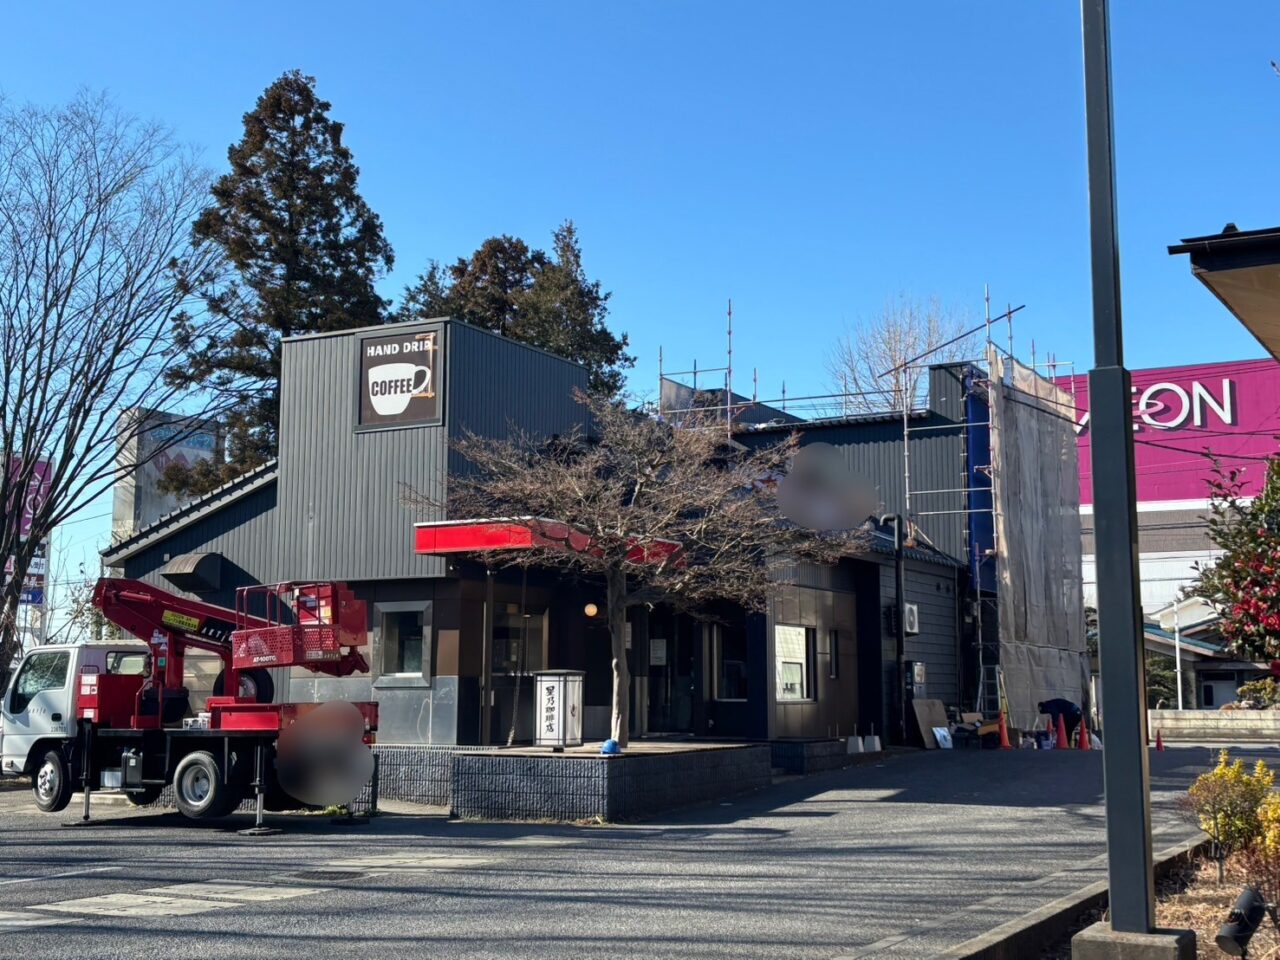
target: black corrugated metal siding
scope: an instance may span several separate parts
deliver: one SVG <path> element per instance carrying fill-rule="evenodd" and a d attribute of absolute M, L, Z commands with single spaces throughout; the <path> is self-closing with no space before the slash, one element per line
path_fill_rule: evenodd
<path fill-rule="evenodd" d="M 505 438 L 513 426 L 533 436 L 566 435 L 576 427 L 587 428 L 587 409 L 573 399 L 574 389 L 586 391 L 589 376 L 582 366 L 537 349 L 530 348 L 467 324 L 449 323 L 446 350 L 448 403 L 444 413 L 449 437 L 456 438 L 468 432 L 482 436 Z M 455 454 L 450 465 L 454 471 L 463 467 Z"/>
<path fill-rule="evenodd" d="M 286 341 L 283 349 L 279 465 L 278 568 L 292 576 L 354 580 L 432 576 L 443 573 L 442 560 L 413 555 L 413 514 L 401 504 L 401 483 L 432 495 L 438 489 L 447 444 L 443 425 L 355 432 L 359 384 L 357 342 L 353 335 L 302 338 Z"/>
<path fill-rule="evenodd" d="M 586 386 L 587 372 L 578 365 L 452 320 L 413 325 L 416 330 L 441 326 L 445 369 L 443 423 L 357 432 L 356 419 L 359 384 L 356 338 L 353 334 L 295 339 L 285 343 L 282 377 L 278 567 L 294 576 L 356 580 L 400 579 L 443 575 L 444 560 L 413 554 L 413 521 L 422 518 L 401 503 L 403 486 L 438 500 L 441 496 L 449 456 L 448 437 L 467 429 L 485 436 L 506 436 L 511 425 L 536 435 L 562 434 L 585 420 L 583 409 L 571 399 L 572 388 Z"/>
<path fill-rule="evenodd" d="M 904 589 L 906 602 L 917 604 L 920 630 L 918 634 L 905 636 L 904 659 L 923 661 L 926 665 L 926 696 L 949 705 L 959 705 L 959 621 L 956 571 L 908 561 L 905 566 Z M 887 618 L 881 617 L 885 626 L 883 645 L 886 681 L 886 703 L 891 703 L 896 673 L 896 639 L 888 627 Z M 881 566 L 881 601 L 893 606 L 894 568 L 890 562 Z"/>
<path fill-rule="evenodd" d="M 966 486 L 964 439 L 964 394 L 963 367 L 944 366 L 930 369 L 930 412 L 909 418 L 911 514 L 930 544 L 952 557 L 967 564 L 965 498 L 963 493 L 931 493 L 926 491 L 956 490 Z M 879 511 L 906 514 L 906 467 L 903 445 L 904 431 L 901 419 L 794 424 L 801 433 L 801 444 L 824 442 L 840 448 L 853 475 L 869 484 L 879 496 Z M 778 442 L 784 433 L 777 431 L 739 433 L 735 439 L 755 447 Z"/>
<path fill-rule="evenodd" d="M 275 526 L 277 497 L 277 483 L 271 482 L 223 508 L 196 521 L 129 558 L 123 564 L 123 576 L 147 581 L 169 591 L 226 607 L 234 607 L 235 589 L 240 586 L 282 579 L 276 564 Z M 184 593 L 158 573 L 168 558 L 195 551 L 219 553 L 223 556 L 220 589 L 215 593 L 196 594 Z"/>

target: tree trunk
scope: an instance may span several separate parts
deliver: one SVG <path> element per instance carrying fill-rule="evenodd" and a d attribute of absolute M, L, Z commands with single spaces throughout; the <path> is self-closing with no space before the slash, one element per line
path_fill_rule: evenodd
<path fill-rule="evenodd" d="M 612 650 L 613 689 L 612 698 L 611 737 L 624 749 L 629 743 L 629 705 L 630 675 L 626 659 L 625 638 L 626 611 L 625 606 L 626 572 L 619 568 L 609 571 L 606 578 L 607 594 L 606 600 Z"/>

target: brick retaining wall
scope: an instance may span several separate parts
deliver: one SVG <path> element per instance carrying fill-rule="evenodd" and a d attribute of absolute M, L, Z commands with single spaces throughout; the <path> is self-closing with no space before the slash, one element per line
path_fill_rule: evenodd
<path fill-rule="evenodd" d="M 1233 742 L 1280 741 L 1280 710 L 1187 710 L 1164 709 L 1148 711 L 1149 738 L 1153 743 L 1158 730 L 1165 741 L 1216 741 Z"/>

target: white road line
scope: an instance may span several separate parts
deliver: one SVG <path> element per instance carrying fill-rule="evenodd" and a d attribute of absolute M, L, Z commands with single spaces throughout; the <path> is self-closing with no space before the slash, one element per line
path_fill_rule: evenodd
<path fill-rule="evenodd" d="M 79 918 L 67 917 L 53 917 L 4 911 L 0 911 L 0 930 L 13 930 L 34 927 L 71 924 L 79 922 Z"/>
<path fill-rule="evenodd" d="M 569 845 L 575 841 L 565 838 L 538 836 L 524 836 L 511 838 L 490 840 L 484 842 L 484 846 L 508 846 L 519 847 L 523 846 L 534 847 L 555 847 Z"/>
<path fill-rule="evenodd" d="M 247 902 L 268 902 L 306 896 L 322 892 L 324 888 L 289 886 L 273 884 L 257 884 L 241 883 L 229 880 L 213 880 L 205 882 L 193 882 L 142 890 L 144 894 L 165 897 L 188 897 Z"/>
<path fill-rule="evenodd" d="M 167 917 L 184 916 L 237 906 L 235 901 L 225 900 L 219 901 L 169 897 L 131 893 L 117 893 L 113 894 L 30 906 L 31 910 L 47 910 L 108 916 L 151 917 Z"/>
<path fill-rule="evenodd" d="M 22 883 L 95 873 L 118 871 L 124 868 L 117 866 L 106 866 L 104 867 L 88 868 L 57 873 L 53 874 L 19 878 L 0 881 L 0 884 L 11 884 Z"/>

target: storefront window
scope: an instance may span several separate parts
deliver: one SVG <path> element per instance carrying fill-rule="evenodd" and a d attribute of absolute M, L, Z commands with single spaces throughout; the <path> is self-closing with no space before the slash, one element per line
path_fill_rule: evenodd
<path fill-rule="evenodd" d="M 520 605 L 515 603 L 498 604 L 495 613 L 493 629 L 493 673 L 498 674 L 527 674 L 544 669 L 546 618 L 545 611 L 526 609 L 522 611 Z"/>
<path fill-rule="evenodd" d="M 711 624 L 709 628 L 711 635 L 715 673 L 714 688 L 716 700 L 744 700 L 748 699 L 747 641 L 745 628 L 741 625 Z"/>
<path fill-rule="evenodd" d="M 425 619 L 424 610 L 388 612 L 382 614 L 381 635 L 383 655 L 383 674 L 394 674 L 423 675 L 424 649 L 426 642 L 424 625 Z"/>
<path fill-rule="evenodd" d="M 776 697 L 780 702 L 811 699 L 810 665 L 812 658 L 814 631 L 807 627 L 778 624 L 775 628 L 775 661 Z"/>

